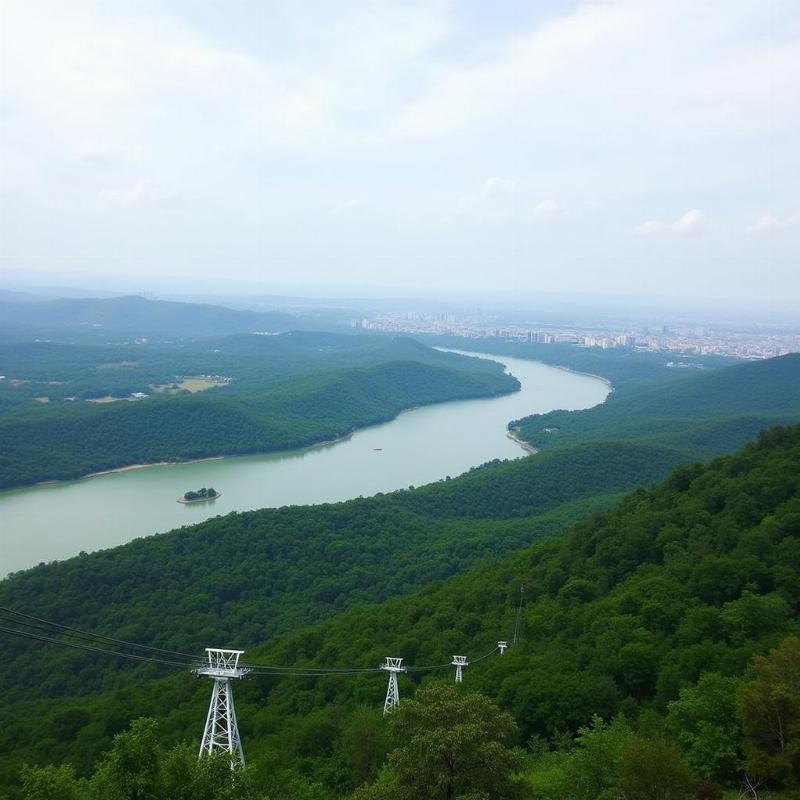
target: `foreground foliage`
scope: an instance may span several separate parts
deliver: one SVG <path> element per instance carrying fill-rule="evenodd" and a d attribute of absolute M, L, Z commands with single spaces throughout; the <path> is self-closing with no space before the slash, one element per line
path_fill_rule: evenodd
<path fill-rule="evenodd" d="M 224 752 L 198 759 L 195 749 L 181 744 L 166 751 L 159 740 L 157 723 L 151 719 L 141 718 L 133 722 L 129 729 L 117 735 L 110 750 L 89 778 L 77 778 L 71 766 L 25 767 L 22 772 L 22 796 L 27 800 L 199 800 L 269 800 L 266 792 L 256 788 L 253 770 L 231 770 L 230 758 Z"/>
<path fill-rule="evenodd" d="M 450 800 L 511 800 L 528 797 L 529 793 L 516 775 L 525 763 L 523 754 L 508 745 L 513 742 L 516 726 L 510 714 L 502 712 L 481 695 L 439 685 L 430 685 L 419 690 L 413 699 L 402 704 L 389 721 L 389 736 L 394 748 L 389 755 L 386 775 L 372 786 L 356 792 L 355 800 L 415 800 L 419 798 Z"/>

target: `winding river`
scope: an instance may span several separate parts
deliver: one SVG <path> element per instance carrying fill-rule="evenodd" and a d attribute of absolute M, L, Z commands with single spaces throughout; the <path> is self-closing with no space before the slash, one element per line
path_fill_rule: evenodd
<path fill-rule="evenodd" d="M 135 538 L 198 522 L 215 515 L 266 507 L 338 501 L 427 483 L 459 474 L 489 460 L 525 457 L 523 449 L 506 435 L 507 422 L 530 414 L 556 409 L 581 409 L 603 402 L 610 387 L 601 379 L 515 358 L 491 356 L 521 381 L 521 391 L 504 397 L 450 402 L 408 410 L 390 422 L 357 431 L 348 440 L 307 449 L 131 470 L 65 482 L 0 492 L 0 575 L 48 561 L 121 544 Z M 217 488 L 223 495 L 213 502 L 183 505 L 175 501 L 186 491 L 204 486 Z"/>

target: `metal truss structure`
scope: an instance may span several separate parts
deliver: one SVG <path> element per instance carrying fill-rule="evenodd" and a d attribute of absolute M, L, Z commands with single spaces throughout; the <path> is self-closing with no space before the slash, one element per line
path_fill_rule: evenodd
<path fill-rule="evenodd" d="M 462 683 L 463 679 L 463 675 L 462 671 L 464 667 L 468 666 L 469 663 L 466 656 L 454 655 L 453 658 L 452 665 L 456 667 L 455 676 L 455 683 Z"/>
<path fill-rule="evenodd" d="M 239 667 L 239 659 L 244 651 L 207 648 L 208 661 L 193 671 L 197 676 L 208 677 L 214 679 L 214 684 L 200 750 L 199 757 L 222 749 L 231 755 L 231 767 L 244 766 L 245 762 L 243 750 L 237 724 L 231 683 L 231 679 L 243 679 L 250 671 L 247 667 Z"/>
<path fill-rule="evenodd" d="M 397 678 L 398 673 L 408 671 L 402 665 L 402 658 L 395 658 L 387 657 L 385 662 L 380 667 L 380 669 L 389 673 L 389 679 L 386 697 L 384 707 L 384 715 L 388 714 L 399 704 L 400 700 Z"/>

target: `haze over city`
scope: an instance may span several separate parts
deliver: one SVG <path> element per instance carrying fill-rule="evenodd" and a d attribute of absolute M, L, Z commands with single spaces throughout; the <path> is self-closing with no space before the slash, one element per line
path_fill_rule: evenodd
<path fill-rule="evenodd" d="M 621 297 L 696 298 L 789 309 L 800 300 L 800 200 L 797 195 L 800 160 L 800 16 L 792 0 L 551 2 L 277 3 L 160 0 L 54 3 L 5 1 L 0 62 L 0 268 L 3 283 L 216 290 L 327 294 L 462 294 L 599 293 Z"/>

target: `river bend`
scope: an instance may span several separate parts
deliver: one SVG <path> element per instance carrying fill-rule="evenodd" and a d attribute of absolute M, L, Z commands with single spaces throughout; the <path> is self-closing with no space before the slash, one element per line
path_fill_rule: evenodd
<path fill-rule="evenodd" d="M 147 468 L 0 492 L 0 575 L 48 561 L 121 544 L 135 538 L 198 522 L 215 515 L 267 507 L 337 501 L 423 484 L 459 474 L 492 459 L 511 459 L 526 456 L 521 447 L 505 435 L 509 420 L 555 409 L 582 409 L 604 402 L 610 386 L 600 379 L 526 360 L 492 356 L 521 381 L 521 391 L 498 398 L 455 401 L 408 410 L 390 422 L 359 430 L 343 442 L 300 450 Z M 176 501 L 184 492 L 205 486 L 217 488 L 223 495 L 213 502 L 183 505 Z"/>

